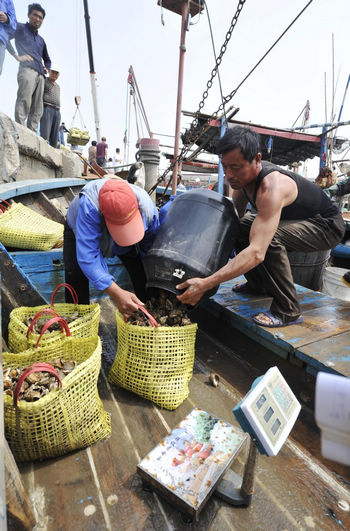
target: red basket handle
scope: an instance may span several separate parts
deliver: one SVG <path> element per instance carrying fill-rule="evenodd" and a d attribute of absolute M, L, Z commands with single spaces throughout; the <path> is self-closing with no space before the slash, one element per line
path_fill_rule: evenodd
<path fill-rule="evenodd" d="M 27 340 L 29 336 L 29 335 L 32 331 L 35 323 L 39 317 L 43 315 L 48 313 L 53 315 L 57 317 L 61 317 L 60 316 L 56 311 L 51 308 L 46 308 L 41 310 L 34 316 L 32 321 L 28 327 L 26 335 Z"/>
<path fill-rule="evenodd" d="M 137 304 L 138 308 L 139 309 L 147 316 L 151 325 L 151 326 L 158 327 L 159 325 L 159 324 L 153 316 L 147 311 L 145 307 L 139 304 Z M 127 320 L 124 316 L 124 321 L 126 322 Z"/>
<path fill-rule="evenodd" d="M 67 288 L 71 295 L 73 300 L 73 304 L 77 305 L 78 303 L 78 297 L 76 292 L 74 288 L 69 284 L 65 283 L 61 283 L 55 288 L 52 294 L 51 299 L 50 305 L 53 306 L 54 304 L 54 298 L 58 290 L 62 287 L 63 287 Z"/>
<path fill-rule="evenodd" d="M 0 207 L 2 214 L 5 211 L 11 206 L 9 202 L 1 198 L 0 199 Z M 2 203 L 5 203 L 6 205 L 5 207 Z"/>
<path fill-rule="evenodd" d="M 62 387 L 62 382 L 57 372 L 51 364 L 42 362 L 38 362 L 33 364 L 24 371 L 18 381 L 14 390 L 13 400 L 14 406 L 17 406 L 18 398 L 22 385 L 27 376 L 34 372 L 39 372 L 43 371 L 48 372 L 54 375 L 57 379 L 60 387 Z"/>
<path fill-rule="evenodd" d="M 46 331 L 50 326 L 56 322 L 60 322 L 62 332 L 64 327 L 67 337 L 71 336 L 71 333 L 67 323 L 62 317 L 53 317 L 53 318 L 46 322 L 42 329 L 42 330 L 35 346 L 35 348 L 38 348 L 41 338 Z"/>

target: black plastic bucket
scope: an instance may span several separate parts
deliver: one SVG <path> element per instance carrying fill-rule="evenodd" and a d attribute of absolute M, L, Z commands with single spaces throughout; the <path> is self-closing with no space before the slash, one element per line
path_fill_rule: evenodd
<path fill-rule="evenodd" d="M 209 190 L 187 192 L 178 196 L 172 203 L 151 248 L 144 259 L 144 263 L 147 281 L 147 287 L 158 287 L 176 293 L 180 293 L 174 286 L 192 277 L 207 277 L 226 264 L 234 247 L 239 228 L 239 222 L 237 214 L 232 202 L 220 194 Z M 205 294 L 210 296 L 217 292 L 217 287 Z"/>
<path fill-rule="evenodd" d="M 291 268 L 293 279 L 295 283 L 312 290 L 319 291 L 322 289 L 323 280 L 323 276 L 330 254 L 330 250 L 322 250 L 324 251 L 304 252 L 289 252 L 288 256 Z"/>

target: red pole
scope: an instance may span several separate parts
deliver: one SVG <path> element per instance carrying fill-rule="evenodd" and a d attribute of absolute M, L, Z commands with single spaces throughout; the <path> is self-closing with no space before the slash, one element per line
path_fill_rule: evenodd
<path fill-rule="evenodd" d="M 182 17 L 181 30 L 180 47 L 179 62 L 178 85 L 177 99 L 176 118 L 175 136 L 174 155 L 175 163 L 172 176 L 172 195 L 176 195 L 177 181 L 177 177 L 179 169 L 179 164 L 177 158 L 179 154 L 180 131 L 181 121 L 182 92 L 183 85 L 184 55 L 186 50 L 185 45 L 186 21 L 187 21 L 188 9 L 189 2 L 185 0 L 182 5 L 181 15 Z"/>

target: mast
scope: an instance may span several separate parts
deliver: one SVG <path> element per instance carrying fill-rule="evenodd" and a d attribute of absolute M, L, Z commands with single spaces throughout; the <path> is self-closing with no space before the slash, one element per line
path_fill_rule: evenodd
<path fill-rule="evenodd" d="M 96 135 L 97 142 L 100 142 L 101 138 L 100 129 L 100 123 L 99 116 L 97 99 L 96 76 L 94 65 L 93 56 L 91 35 L 90 22 L 90 17 L 88 7 L 88 0 L 83 0 L 84 4 L 84 14 L 86 30 L 87 42 L 89 59 L 90 73 L 91 88 L 93 104 L 94 112 Z"/>
<path fill-rule="evenodd" d="M 158 0 L 158 5 L 160 5 L 164 8 L 181 15 L 181 28 L 179 54 L 178 86 L 177 91 L 176 121 L 175 128 L 174 160 L 175 160 L 172 177 L 172 195 L 176 195 L 177 181 L 177 176 L 180 164 L 178 159 L 179 155 L 181 115 L 184 67 L 184 58 L 186 50 L 185 43 L 185 36 L 186 32 L 189 28 L 190 20 L 191 16 L 196 15 L 204 9 L 204 5 L 197 0 Z"/>

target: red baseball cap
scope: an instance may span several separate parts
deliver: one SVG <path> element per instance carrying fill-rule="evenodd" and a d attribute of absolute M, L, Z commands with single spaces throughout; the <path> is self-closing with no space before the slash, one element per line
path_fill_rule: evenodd
<path fill-rule="evenodd" d="M 126 182 L 110 179 L 101 187 L 99 194 L 99 201 L 100 209 L 104 217 L 109 232 L 116 243 L 121 246 L 130 246 L 140 241 L 144 235 L 144 224 L 140 213 L 136 196 L 130 185 Z"/>

